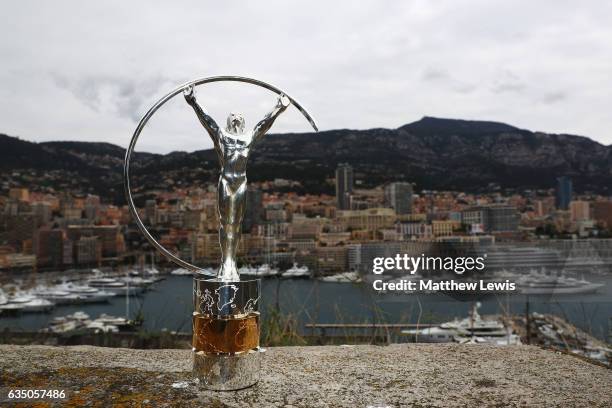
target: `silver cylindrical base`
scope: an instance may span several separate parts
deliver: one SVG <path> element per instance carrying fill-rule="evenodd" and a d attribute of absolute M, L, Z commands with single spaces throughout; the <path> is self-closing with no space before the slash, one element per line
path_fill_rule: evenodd
<path fill-rule="evenodd" d="M 193 374 L 199 379 L 201 386 L 207 389 L 221 391 L 242 389 L 256 384 L 259 380 L 261 364 L 261 352 L 259 347 L 260 323 L 258 307 L 259 301 L 261 281 L 257 279 L 229 282 L 216 279 L 201 278 L 196 276 L 194 282 L 193 338 L 192 343 L 194 354 Z"/>
<path fill-rule="evenodd" d="M 261 352 L 258 348 L 247 352 L 235 355 L 213 354 L 207 354 L 203 352 L 194 352 L 193 374 L 198 378 L 201 385 L 207 389 L 221 391 L 237 390 L 249 387 L 254 385 L 259 381 L 261 365 Z"/>

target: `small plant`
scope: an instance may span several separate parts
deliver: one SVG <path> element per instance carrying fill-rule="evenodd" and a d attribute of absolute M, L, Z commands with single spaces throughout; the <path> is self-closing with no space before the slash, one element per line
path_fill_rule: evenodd
<path fill-rule="evenodd" d="M 307 345 L 307 341 L 298 333 L 298 320 L 291 314 L 282 314 L 275 308 L 269 308 L 265 314 L 266 318 L 262 319 L 261 328 L 261 344 L 265 346 L 294 346 Z"/>

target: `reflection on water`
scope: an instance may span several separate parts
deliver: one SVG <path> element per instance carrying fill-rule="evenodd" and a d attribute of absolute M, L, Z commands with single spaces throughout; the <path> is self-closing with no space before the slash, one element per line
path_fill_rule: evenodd
<path fill-rule="evenodd" d="M 416 322 L 419 317 L 421 322 L 442 322 L 467 315 L 472 303 L 452 298 L 442 294 L 380 294 L 373 291 L 367 283 L 355 284 L 324 282 L 313 280 L 296 280 L 268 279 L 263 281 L 261 311 L 264 318 L 267 310 L 278 305 L 283 313 L 291 313 L 302 323 L 328 323 L 341 322 L 345 323 L 370 322 Z M 187 276 L 170 276 L 166 279 L 157 283 L 141 296 L 130 298 L 129 308 L 132 319 L 142 310 L 145 319 L 143 327 L 154 332 L 164 329 L 175 331 L 191 332 L 192 318 L 192 279 Z M 586 278 L 593 281 L 606 283 L 596 294 L 563 296 L 529 296 L 529 307 L 531 312 L 550 313 L 563 317 L 579 327 L 604 340 L 608 332 L 608 320 L 612 315 L 612 277 L 598 275 Z M 109 303 L 56 306 L 50 313 L 28 314 L 12 317 L 0 317 L 0 328 L 35 330 L 46 327 L 52 318 L 83 310 L 93 318 L 103 313 L 121 316 L 126 314 L 126 299 L 122 296 L 111 298 Z M 514 314 L 525 313 L 526 296 L 500 294 L 481 299 L 481 314 L 505 313 L 507 308 Z"/>

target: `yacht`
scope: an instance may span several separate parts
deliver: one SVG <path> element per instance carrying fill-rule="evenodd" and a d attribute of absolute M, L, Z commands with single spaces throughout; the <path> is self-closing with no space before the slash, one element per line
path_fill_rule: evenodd
<path fill-rule="evenodd" d="M 151 278 L 145 278 L 137 276 L 138 277 L 132 276 L 127 276 L 117 279 L 121 282 L 125 282 L 131 286 L 135 286 L 142 287 L 145 289 L 149 286 L 156 282 L 156 280 Z"/>
<path fill-rule="evenodd" d="M 244 265 L 238 269 L 239 274 L 243 276 L 256 276 L 257 274 L 257 268 L 252 267 L 250 266 Z"/>
<path fill-rule="evenodd" d="M 59 290 L 69 292 L 76 299 L 75 303 L 100 303 L 107 302 L 112 297 L 116 296 L 116 293 L 110 291 L 92 287 L 87 285 L 79 285 L 72 283 L 65 283 L 57 287 Z"/>
<path fill-rule="evenodd" d="M 541 273 L 532 273 L 518 281 L 518 286 L 521 293 L 527 295 L 546 295 L 555 294 L 559 295 L 582 294 L 589 294 L 596 293 L 605 284 L 589 282 L 583 278 L 580 280 L 563 276 L 552 276 Z"/>
<path fill-rule="evenodd" d="M 454 342 L 462 344 L 482 344 L 505 345 L 514 345 L 521 344 L 520 337 L 512 332 L 511 328 L 503 326 L 504 324 L 496 320 L 483 319 L 478 312 L 480 305 L 478 301 L 472 308 L 468 317 L 463 319 L 458 319 L 435 326 L 421 329 L 403 330 L 402 334 L 408 335 L 421 342 L 432 342 L 436 343 L 445 342 Z"/>
<path fill-rule="evenodd" d="M 93 278 L 88 281 L 88 285 L 94 288 L 104 289 L 105 291 L 114 293 L 117 295 L 128 295 L 132 296 L 137 295 L 143 292 L 143 287 L 137 286 L 132 286 L 125 282 L 118 281 L 117 279 L 111 278 L 101 278 Z"/>
<path fill-rule="evenodd" d="M 8 303 L 8 299 L 4 292 L 0 289 L 0 306 L 1 306 Z"/>
<path fill-rule="evenodd" d="M 278 269 L 270 267 L 269 264 L 263 264 L 257 268 L 255 276 L 260 277 L 269 277 L 277 275 L 279 273 Z"/>
<path fill-rule="evenodd" d="M 76 294 L 63 290 L 50 288 L 48 289 L 40 289 L 35 291 L 36 296 L 47 300 L 57 305 L 62 305 L 79 303 L 82 297 Z"/>
<path fill-rule="evenodd" d="M 84 327 L 87 329 L 95 332 L 96 333 L 101 333 L 99 332 L 108 333 L 117 333 L 120 329 L 114 325 L 106 324 L 105 323 L 95 320 L 90 322 Z"/>
<path fill-rule="evenodd" d="M 449 343 L 454 341 L 455 334 L 456 336 L 459 331 L 455 328 L 444 328 L 440 326 L 435 326 L 421 329 L 402 330 L 402 334 L 408 335 L 415 338 L 415 341 L 427 343 Z"/>
<path fill-rule="evenodd" d="M 333 275 L 320 277 L 318 279 L 324 282 L 345 283 L 358 283 L 362 281 L 360 276 L 358 272 L 352 271 L 350 272 L 345 272 Z"/>
<path fill-rule="evenodd" d="M 2 310 L 7 311 L 36 312 L 46 312 L 50 310 L 54 307 L 54 303 L 45 299 L 28 294 L 19 294 L 8 299 L 10 300 L 5 305 L 1 306 Z"/>
<path fill-rule="evenodd" d="M 292 267 L 282 273 L 281 276 L 284 278 L 295 278 L 310 277 L 310 272 L 308 267 L 306 266 L 299 267 L 297 263 L 294 263 Z"/>
<path fill-rule="evenodd" d="M 172 275 L 179 276 L 190 276 L 194 273 L 184 268 L 178 268 L 173 270 L 169 273 Z"/>
<path fill-rule="evenodd" d="M 91 322 L 88 315 L 82 311 L 78 311 L 70 315 L 54 317 L 47 328 L 42 330 L 43 332 L 64 333 L 81 329 Z"/>

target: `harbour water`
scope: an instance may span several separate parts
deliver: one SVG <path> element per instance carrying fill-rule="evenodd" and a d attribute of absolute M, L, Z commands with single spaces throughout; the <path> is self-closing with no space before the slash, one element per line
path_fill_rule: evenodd
<path fill-rule="evenodd" d="M 370 284 L 324 282 L 312 279 L 284 279 L 271 278 L 263 280 L 260 310 L 264 319 L 271 309 L 278 307 L 282 314 L 291 314 L 298 322 L 300 327 L 307 323 L 364 323 L 368 322 L 389 323 L 436 323 L 465 317 L 473 304 L 473 299 L 455 299 L 441 293 L 427 294 L 381 294 L 372 290 Z M 104 313 L 110 315 L 135 317 L 140 313 L 144 318 L 143 329 L 151 331 L 167 330 L 191 333 L 192 315 L 192 280 L 190 276 L 169 276 L 154 284 L 140 296 L 131 296 L 127 305 L 125 296 L 115 296 L 106 303 L 59 305 L 47 313 L 30 313 L 13 316 L 0 316 L 0 329 L 35 331 L 47 327 L 52 318 L 82 311 L 95 318 Z M 604 341 L 609 331 L 609 319 L 612 315 L 612 278 L 606 275 L 586 276 L 588 280 L 605 284 L 594 294 L 547 296 L 534 296 L 495 294 L 481 299 L 481 314 L 525 313 L 527 299 L 531 312 L 556 314 Z"/>

